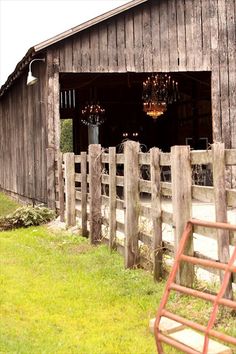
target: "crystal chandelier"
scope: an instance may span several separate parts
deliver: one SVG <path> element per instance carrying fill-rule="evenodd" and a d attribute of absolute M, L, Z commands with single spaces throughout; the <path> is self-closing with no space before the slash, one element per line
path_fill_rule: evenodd
<path fill-rule="evenodd" d="M 93 103 L 86 105 L 82 111 L 82 118 L 81 122 L 86 125 L 89 126 L 99 126 L 104 123 L 105 108 L 104 110 L 98 103 L 94 104 Z"/>
<path fill-rule="evenodd" d="M 166 112 L 168 105 L 174 102 L 178 101 L 179 97 L 178 86 L 178 81 L 172 80 L 170 75 L 166 74 L 154 74 L 149 77 L 143 83 L 143 93 L 142 97 L 143 103 L 143 109 L 146 114 L 155 119 L 162 115 Z"/>

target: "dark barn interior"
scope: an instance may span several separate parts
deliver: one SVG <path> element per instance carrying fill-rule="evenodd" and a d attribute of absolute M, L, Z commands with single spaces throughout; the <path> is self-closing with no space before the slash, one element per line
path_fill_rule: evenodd
<path fill-rule="evenodd" d="M 212 141 L 211 93 L 211 72 L 190 72 L 186 73 L 171 73 L 171 77 L 179 83 L 180 100 L 170 105 L 164 114 L 156 119 L 151 118 L 143 112 L 142 101 L 142 84 L 150 73 L 134 73 L 70 74 L 60 74 L 61 100 L 60 119 L 73 119 L 73 138 L 74 152 L 79 153 L 88 149 L 88 127 L 81 122 L 81 111 L 87 102 L 98 101 L 105 110 L 105 122 L 99 128 L 99 142 L 103 147 L 118 146 L 126 139 L 138 140 L 146 151 L 155 146 L 166 152 L 170 151 L 170 147 L 176 145 L 189 145 L 195 149 L 206 149 Z"/>

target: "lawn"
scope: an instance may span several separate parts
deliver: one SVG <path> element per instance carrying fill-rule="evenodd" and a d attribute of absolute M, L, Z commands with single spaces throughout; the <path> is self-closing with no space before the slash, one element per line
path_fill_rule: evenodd
<path fill-rule="evenodd" d="M 0 193 L 0 217 L 6 216 L 8 213 L 12 212 L 19 207 L 19 204 L 15 201 L 9 198 L 9 197 L 2 193 Z"/>
<path fill-rule="evenodd" d="M 0 299 L 0 353 L 38 353 L 122 354 L 152 354 L 156 353 L 154 338 L 149 332 L 149 319 L 154 317 L 156 310 L 164 289 L 164 282 L 154 283 L 151 275 L 141 269 L 131 270 L 124 270 L 122 257 L 115 252 L 110 253 L 106 246 L 94 247 L 88 244 L 88 240 L 79 236 L 66 231 L 53 231 L 46 226 L 41 226 L 4 232 L 0 232 L 0 282 L 1 286 Z M 172 293 L 170 304 L 171 309 L 179 309 L 182 313 L 195 320 L 199 319 L 207 321 L 209 314 L 209 304 L 205 304 L 201 301 L 178 296 Z M 227 316 L 219 319 L 219 326 L 224 329 L 228 327 L 228 333 L 235 335 L 235 318 Z M 174 349 L 166 348 L 165 353 L 180 353 Z"/>
<path fill-rule="evenodd" d="M 66 233 L 60 234 L 51 232 L 45 227 L 34 227 L 27 229 L 1 233 L 1 273 L 0 277 L 1 285 L 1 353 L 71 353 L 96 354 L 155 353 L 155 346 L 153 337 L 149 332 L 148 325 L 149 319 L 153 317 L 163 288 L 163 284 L 154 284 L 150 275 L 141 270 L 124 270 L 122 257 L 115 253 L 110 254 L 106 246 L 101 246 L 96 248 L 89 245 L 86 239 Z"/>

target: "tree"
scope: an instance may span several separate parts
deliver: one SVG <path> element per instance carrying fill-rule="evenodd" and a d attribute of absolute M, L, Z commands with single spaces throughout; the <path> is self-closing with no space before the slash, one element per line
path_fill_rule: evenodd
<path fill-rule="evenodd" d="M 64 119 L 62 120 L 61 121 L 61 135 L 60 144 L 60 148 L 63 154 L 64 153 L 69 152 L 73 152 L 73 124 L 72 119 Z"/>

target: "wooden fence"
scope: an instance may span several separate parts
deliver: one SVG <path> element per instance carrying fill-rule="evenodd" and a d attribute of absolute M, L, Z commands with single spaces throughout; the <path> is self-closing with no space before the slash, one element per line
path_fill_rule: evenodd
<path fill-rule="evenodd" d="M 126 267 L 138 266 L 143 260 L 143 245 L 147 246 L 150 251 L 154 277 L 156 280 L 162 277 L 162 260 L 164 251 L 176 253 L 185 223 L 192 215 L 192 200 L 214 204 L 215 214 L 215 220 L 221 222 L 227 222 L 227 209 L 236 207 L 236 189 L 226 188 L 227 178 L 233 179 L 236 168 L 236 150 L 224 150 L 224 144 L 218 143 L 212 145 L 210 150 L 204 151 L 191 151 L 188 146 L 173 146 L 170 153 L 163 153 L 157 148 L 152 148 L 149 153 L 141 153 L 139 143 L 127 140 L 124 145 L 124 153 L 116 153 L 116 148 L 110 147 L 108 151 L 103 151 L 100 145 L 90 145 L 88 153 L 83 152 L 78 157 L 72 153 L 58 154 L 57 161 L 57 199 L 56 206 L 59 211 L 61 220 L 65 219 L 68 226 L 73 226 L 76 222 L 76 216 L 81 219 L 82 234 L 90 238 L 91 243 L 97 243 L 105 239 L 111 249 L 117 248 L 124 255 Z M 229 246 L 236 244 L 236 235 L 232 232 L 206 229 L 195 225 L 194 233 L 218 240 L 218 259 L 225 263 L 229 255 Z M 193 283 L 194 275 L 192 266 L 183 264 L 178 275 L 178 282 L 189 286 Z M 163 224 L 171 225 L 174 230 L 174 245 L 162 240 L 162 232 Z M 151 233 L 140 231 L 139 224 L 140 218 L 146 218 L 151 224 Z M 187 246 L 187 253 L 199 257 L 208 258 L 193 250 L 193 237 Z M 172 205 L 172 212 L 163 210 L 162 205 L 163 198 L 167 198 Z M 125 236 L 125 243 L 120 242 L 116 232 L 122 232 Z M 101 231 L 104 224 L 109 232 L 105 238 Z M 124 212 L 124 223 L 117 217 L 118 212 Z M 105 205 L 108 211 L 108 217 L 102 215 L 102 209 Z M 213 184 L 207 186 L 198 184 Z"/>

